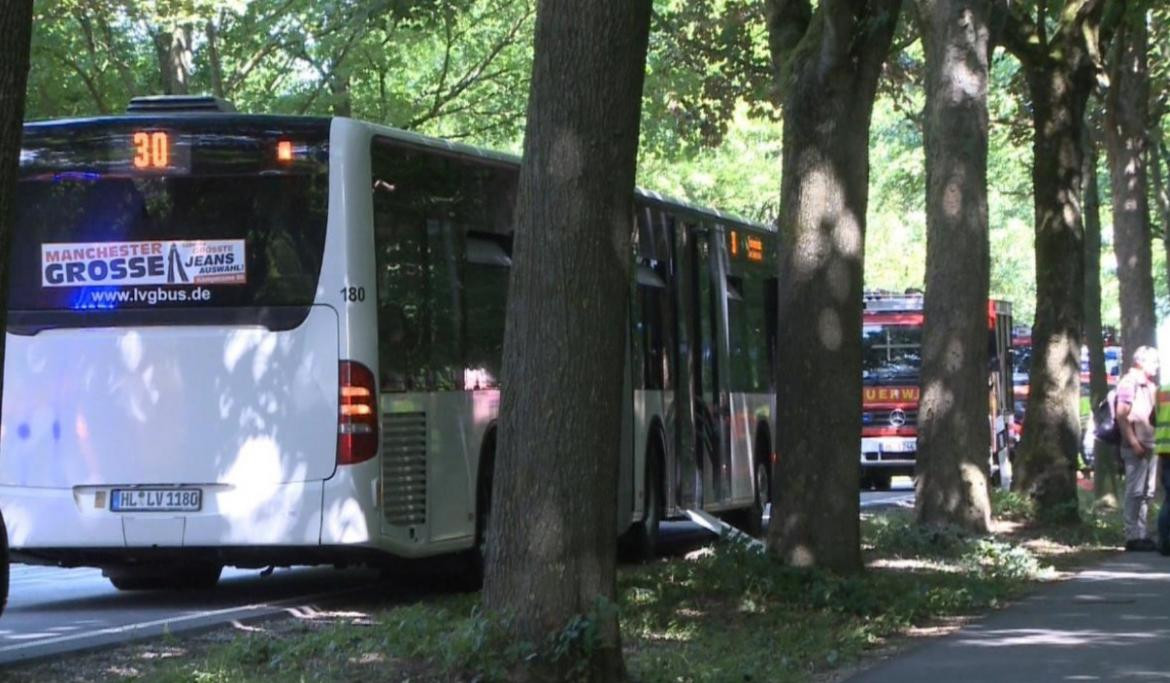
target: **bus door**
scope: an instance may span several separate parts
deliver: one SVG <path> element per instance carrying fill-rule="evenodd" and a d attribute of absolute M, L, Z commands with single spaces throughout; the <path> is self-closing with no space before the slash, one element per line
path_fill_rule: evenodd
<path fill-rule="evenodd" d="M 688 259 L 694 274 L 691 288 L 693 311 L 690 321 L 694 341 L 691 346 L 692 377 L 696 454 L 702 474 L 704 491 L 709 492 L 702 501 L 707 504 L 725 501 L 730 496 L 726 458 L 729 451 L 729 398 L 727 390 L 727 368 L 728 346 L 726 335 L 726 267 L 721 249 L 722 238 L 716 229 L 706 226 L 695 230 Z"/>
<path fill-rule="evenodd" d="M 702 506 L 702 494 L 698 460 L 695 406 L 696 397 L 692 353 L 695 346 L 695 327 L 691 322 L 695 314 L 695 299 L 693 295 L 696 277 L 693 255 L 693 241 L 698 237 L 693 232 L 693 227 L 673 221 L 669 228 L 672 235 L 671 281 L 670 285 L 673 313 L 673 328 L 675 344 L 670 360 L 675 380 L 675 394 L 673 404 L 674 426 L 674 464 L 673 473 L 675 500 L 682 509 L 694 509 Z"/>

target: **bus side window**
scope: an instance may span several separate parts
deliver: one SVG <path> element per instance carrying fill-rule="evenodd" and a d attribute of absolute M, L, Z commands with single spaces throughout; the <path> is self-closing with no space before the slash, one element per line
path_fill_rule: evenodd
<path fill-rule="evenodd" d="M 465 262 L 463 272 L 463 285 L 465 312 L 465 347 L 464 390 L 498 388 L 501 373 L 504 330 L 511 259 L 497 241 L 483 236 L 469 235 L 466 240 Z"/>
<path fill-rule="evenodd" d="M 434 307 L 431 298 L 431 271 L 427 216 L 432 210 L 432 197 L 440 196 L 445 160 L 380 144 L 376 140 L 371 149 L 373 184 L 373 210 L 377 275 L 378 339 L 380 381 L 383 391 L 421 391 L 429 389 L 434 383 L 430 359 L 431 321 Z"/>
<path fill-rule="evenodd" d="M 663 335 L 665 324 L 666 285 L 663 279 L 655 268 L 648 264 L 639 262 L 636 266 L 637 294 L 637 304 L 634 314 L 637 319 L 636 334 L 640 335 L 636 342 L 641 355 L 633 360 L 636 369 L 635 380 L 641 379 L 641 388 L 652 390 L 663 390 L 666 382 L 666 352 Z"/>
<path fill-rule="evenodd" d="M 727 329 L 729 344 L 729 378 L 731 390 L 737 392 L 750 392 L 754 390 L 760 372 L 754 353 L 753 342 L 757 336 L 751 328 L 753 324 L 753 301 L 745 301 L 744 279 L 738 276 L 728 275 L 726 279 L 727 305 L 728 314 Z"/>

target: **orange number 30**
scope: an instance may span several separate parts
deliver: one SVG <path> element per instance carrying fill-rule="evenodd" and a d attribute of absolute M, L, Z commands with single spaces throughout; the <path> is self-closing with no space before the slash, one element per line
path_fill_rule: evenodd
<path fill-rule="evenodd" d="M 166 168 L 169 164 L 169 141 L 166 132 L 158 131 L 154 132 L 137 132 L 132 136 L 135 149 L 135 155 L 133 161 L 135 168 L 143 169 L 150 168 Z"/>

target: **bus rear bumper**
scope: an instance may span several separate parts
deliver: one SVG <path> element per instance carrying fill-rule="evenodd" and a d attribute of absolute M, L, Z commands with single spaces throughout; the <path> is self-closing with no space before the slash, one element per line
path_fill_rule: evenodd
<path fill-rule="evenodd" d="M 111 486 L 81 486 L 65 489 L 0 486 L 0 505 L 8 530 L 10 546 L 14 552 L 39 548 L 167 548 L 227 546 L 319 546 L 321 542 L 322 504 L 322 481 L 254 486 L 211 485 L 198 487 L 203 491 L 200 509 L 196 511 L 113 512 L 109 508 Z"/>

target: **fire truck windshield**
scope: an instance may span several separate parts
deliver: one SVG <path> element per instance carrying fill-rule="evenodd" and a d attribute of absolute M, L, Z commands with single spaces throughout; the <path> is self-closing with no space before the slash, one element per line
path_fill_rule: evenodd
<path fill-rule="evenodd" d="M 921 363 L 921 350 L 922 328 L 916 325 L 863 325 L 863 381 L 876 384 L 917 380 Z"/>

